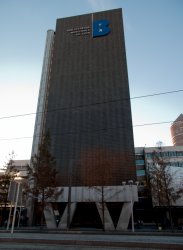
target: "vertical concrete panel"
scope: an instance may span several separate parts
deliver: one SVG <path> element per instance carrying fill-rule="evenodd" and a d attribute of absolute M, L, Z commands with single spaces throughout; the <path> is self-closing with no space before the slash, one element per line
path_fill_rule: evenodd
<path fill-rule="evenodd" d="M 56 221 L 54 213 L 52 206 L 51 202 L 50 204 L 49 202 L 44 209 L 44 213 L 46 224 L 48 229 L 55 229 L 57 228 Z"/>
<path fill-rule="evenodd" d="M 104 222 L 103 219 L 103 208 L 102 203 L 97 202 L 96 204 L 98 211 L 99 214 L 102 222 L 104 225 L 104 229 L 107 231 L 113 231 L 115 230 L 114 225 L 109 212 L 105 202 L 104 203 Z"/>
<path fill-rule="evenodd" d="M 62 216 L 58 226 L 59 229 L 65 229 L 66 231 L 67 227 L 68 209 L 68 203 L 67 205 Z M 71 224 L 74 214 L 74 213 L 76 209 L 76 204 L 78 203 L 71 203 L 70 210 L 70 224 Z"/>
<path fill-rule="evenodd" d="M 127 230 L 129 222 L 131 215 L 131 202 L 125 202 L 123 205 L 120 216 L 118 222 L 116 229 L 116 230 L 120 231 L 118 230 Z"/>

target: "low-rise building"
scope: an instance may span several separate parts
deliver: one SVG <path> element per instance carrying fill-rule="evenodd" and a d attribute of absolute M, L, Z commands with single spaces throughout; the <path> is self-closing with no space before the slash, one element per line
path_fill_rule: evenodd
<path fill-rule="evenodd" d="M 139 183 L 138 192 L 139 198 L 139 202 L 135 206 L 135 213 L 136 219 L 142 220 L 146 222 L 155 222 L 156 218 L 158 220 L 163 217 L 166 217 L 167 212 L 170 206 L 166 205 L 158 204 L 155 202 L 154 195 L 151 189 L 151 185 L 150 180 L 149 171 L 154 161 L 153 156 L 155 154 L 160 157 L 164 164 L 166 165 L 172 176 L 172 185 L 175 190 L 179 190 L 183 185 L 183 146 L 169 146 L 167 147 L 139 147 L 135 148 L 136 160 L 136 167 L 137 179 Z M 183 218 L 182 214 L 183 210 L 183 196 L 182 196 L 174 202 L 170 203 L 172 211 L 173 221 L 176 226 Z"/>

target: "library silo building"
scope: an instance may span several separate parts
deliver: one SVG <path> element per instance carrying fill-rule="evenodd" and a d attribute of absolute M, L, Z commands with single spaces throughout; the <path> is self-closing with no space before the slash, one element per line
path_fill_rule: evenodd
<path fill-rule="evenodd" d="M 130 223 L 132 203 L 138 200 L 135 182 L 136 176 L 132 122 L 128 79 L 122 13 L 121 9 L 100 12 L 65 18 L 57 19 L 56 31 L 48 30 L 47 35 L 37 111 L 32 151 L 32 155 L 36 153 L 43 134 L 48 130 L 51 138 L 51 152 L 56 161 L 56 168 L 59 173 L 60 188 L 62 191 L 54 206 L 50 205 L 50 211 L 45 213 L 45 221 L 48 227 L 53 228 L 65 229 L 77 227 L 103 228 L 107 230 L 126 230 Z M 55 222 L 55 210 L 60 222 Z"/>

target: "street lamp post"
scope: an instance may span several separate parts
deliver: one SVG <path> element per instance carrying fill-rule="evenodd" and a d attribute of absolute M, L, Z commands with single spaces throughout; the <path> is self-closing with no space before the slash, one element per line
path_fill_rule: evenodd
<path fill-rule="evenodd" d="M 16 176 L 18 177 L 14 177 L 16 178 L 14 179 L 18 186 L 17 187 L 16 197 L 14 209 L 13 218 L 11 230 L 11 234 L 13 234 L 15 221 L 17 208 L 18 200 L 19 196 L 20 186 L 22 179 L 22 177 Z"/>
<path fill-rule="evenodd" d="M 130 196 L 131 206 L 131 213 L 132 227 L 132 232 L 134 232 L 134 221 L 133 206 L 133 196 L 132 198 L 133 194 L 133 188 L 132 190 L 133 186 L 132 187 L 133 183 L 133 180 L 129 180 L 128 183 L 130 186 L 131 192 Z"/>

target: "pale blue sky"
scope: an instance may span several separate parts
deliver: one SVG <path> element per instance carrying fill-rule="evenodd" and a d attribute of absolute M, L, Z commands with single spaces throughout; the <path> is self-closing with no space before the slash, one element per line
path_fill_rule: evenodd
<path fill-rule="evenodd" d="M 175 90 L 183 89 L 183 0 L 0 0 L 0 28 L 1 34 L 0 45 L 0 117 L 18 114 L 35 112 L 36 108 L 46 35 L 47 29 L 55 29 L 56 19 L 59 18 L 115 8 L 122 8 L 123 12 L 128 69 L 130 90 L 131 97 Z M 143 124 L 175 120 L 179 114 L 183 112 L 183 107 L 182 102 L 183 96 L 183 92 L 152 97 L 131 100 L 132 110 L 133 125 Z M 25 137 L 31 137 L 33 134 L 35 115 L 20 118 L 0 119 L 0 163 L 4 161 L 6 156 L 14 149 L 17 159 L 30 158 L 32 139 L 2 140 L 3 139 Z M 158 140 L 163 141 L 165 145 L 171 145 L 170 128 L 171 122 L 163 125 L 144 126 L 140 127 L 134 127 L 134 134 L 135 146 L 154 146 Z"/>

